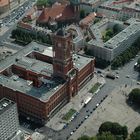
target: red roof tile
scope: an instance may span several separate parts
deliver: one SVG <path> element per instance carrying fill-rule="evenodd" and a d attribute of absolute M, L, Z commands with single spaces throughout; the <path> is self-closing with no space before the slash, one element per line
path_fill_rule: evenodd
<path fill-rule="evenodd" d="M 43 22 L 41 23 L 45 22 L 48 22 L 49 18 L 53 19 L 57 21 L 70 19 L 74 18 L 74 12 L 73 8 L 69 5 L 55 5 L 50 8 L 47 8 L 43 10 L 41 14 L 37 20 L 39 22 Z"/>
<path fill-rule="evenodd" d="M 19 22 L 18 25 L 20 27 L 30 30 L 32 29 L 32 26 L 28 24 L 23 22 Z"/>
<path fill-rule="evenodd" d="M 95 19 L 96 13 L 92 13 L 90 14 L 80 21 L 80 25 L 88 25 Z"/>

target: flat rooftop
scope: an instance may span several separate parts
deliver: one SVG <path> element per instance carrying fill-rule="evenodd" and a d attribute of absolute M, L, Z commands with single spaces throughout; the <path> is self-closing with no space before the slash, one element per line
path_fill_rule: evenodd
<path fill-rule="evenodd" d="M 0 101 L 0 115 L 10 108 L 13 104 L 16 104 L 14 102 L 6 98 L 2 98 Z"/>
<path fill-rule="evenodd" d="M 18 91 L 23 93 L 41 100 L 42 101 L 47 101 L 56 91 L 57 90 L 63 85 L 63 84 L 64 83 L 59 80 L 55 80 L 57 79 L 50 80 L 46 79 L 48 81 L 45 83 L 50 83 L 45 85 L 45 84 L 38 88 L 37 87 L 33 87 L 32 84 L 30 86 L 30 81 L 22 79 L 23 78 L 20 78 L 16 75 L 14 75 L 10 77 L 4 76 L 5 75 L 0 75 L 0 84 L 4 86 L 5 87 L 12 89 L 14 91 Z"/>
<path fill-rule="evenodd" d="M 10 56 L 18 51 L 16 50 L 14 50 L 5 46 L 6 45 L 1 45 L 0 48 L 0 61 L 5 59 L 6 57 Z"/>
<path fill-rule="evenodd" d="M 140 2 L 138 1 L 136 1 L 132 3 L 129 5 L 124 6 L 127 8 L 133 9 L 137 11 L 140 11 Z"/>
<path fill-rule="evenodd" d="M 134 23 L 130 25 L 125 29 L 109 40 L 104 44 L 106 46 L 103 46 L 111 49 L 118 47 L 120 42 L 121 42 L 128 39 L 128 38 L 137 33 L 140 32 L 140 23 Z"/>
<path fill-rule="evenodd" d="M 82 3 L 90 4 L 93 5 L 91 4 L 96 4 L 99 0 L 82 0 Z"/>
<path fill-rule="evenodd" d="M 101 4 L 101 7 L 106 7 L 118 10 L 120 10 L 125 6 L 131 5 L 130 4 L 131 1 L 125 0 L 107 0 L 109 1 L 105 1 L 105 2 Z"/>
<path fill-rule="evenodd" d="M 122 24 L 122 22 L 115 20 L 109 21 L 105 19 L 106 20 L 101 21 L 101 23 L 98 23 L 90 27 L 92 31 L 96 38 L 96 35 L 98 39 L 93 39 L 88 42 L 91 46 L 92 45 L 99 47 L 104 47 L 109 49 L 113 49 L 119 46 L 121 42 L 124 42 L 122 41 L 126 40 L 133 35 L 134 35 L 139 32 L 140 32 L 140 21 L 135 19 L 135 21 L 132 17 L 132 19 L 128 19 L 130 20 L 127 22 L 131 24 L 128 26 L 120 32 L 106 42 L 105 43 L 101 41 L 103 39 L 100 36 L 98 37 L 97 31 L 100 32 L 100 27 L 104 26 L 104 25 L 109 23 L 110 22 L 114 22 L 120 24 Z M 95 31 L 95 35 L 94 33 Z"/>
<path fill-rule="evenodd" d="M 58 79 L 51 77 L 52 75 L 53 71 L 53 67 L 52 64 L 47 63 L 36 59 L 25 57 L 29 54 L 33 52 L 36 52 L 41 54 L 46 55 L 49 53 L 49 57 L 53 57 L 52 48 L 53 47 L 47 47 L 43 45 L 32 42 L 21 50 L 17 52 L 13 55 L 0 62 L 0 71 L 2 71 L 9 67 L 13 65 L 17 65 L 18 66 L 32 71 L 36 73 L 43 74 L 48 76 L 48 74 L 51 78 L 51 79 L 47 79 L 42 77 L 40 77 L 40 79 L 44 84 L 41 85 L 41 87 L 35 87 L 32 85 L 32 81 L 26 80 L 23 79 L 18 77 L 17 75 L 7 76 L 0 74 L 0 85 L 11 89 L 14 91 L 18 91 L 28 95 L 36 98 L 40 100 L 45 102 L 59 89 L 60 89 L 64 82 L 62 79 Z M 80 70 L 84 68 L 92 59 L 93 58 L 88 58 L 80 55 L 74 54 L 73 55 L 73 60 L 74 66 Z"/>
<path fill-rule="evenodd" d="M 42 74 L 44 75 L 51 76 L 53 72 L 53 65 L 45 62 L 34 59 L 27 57 L 22 57 L 22 58 L 18 60 L 15 64 L 17 66 L 24 68 L 24 69 L 32 71 L 38 74 Z"/>

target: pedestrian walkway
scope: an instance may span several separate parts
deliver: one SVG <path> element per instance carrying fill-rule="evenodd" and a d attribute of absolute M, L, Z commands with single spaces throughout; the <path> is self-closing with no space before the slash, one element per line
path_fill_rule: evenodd
<path fill-rule="evenodd" d="M 66 123 L 66 121 L 62 120 L 63 116 L 71 109 L 73 109 L 77 111 L 78 112 L 79 112 L 81 108 L 82 108 L 84 104 L 83 101 L 88 97 L 92 97 L 95 95 L 91 93 L 89 93 L 89 91 L 93 86 L 94 84 L 98 82 L 104 84 L 105 82 L 104 78 L 100 77 L 99 75 L 95 75 L 83 88 L 79 91 L 78 95 L 76 95 L 73 99 L 72 97 L 71 101 L 58 112 L 46 125 L 47 126 L 55 130 L 61 130 L 64 126 Z"/>
<path fill-rule="evenodd" d="M 0 28 L 0 36 L 4 36 L 2 35 L 5 34 L 6 30 L 7 32 L 9 28 L 5 26 L 5 27 Z"/>

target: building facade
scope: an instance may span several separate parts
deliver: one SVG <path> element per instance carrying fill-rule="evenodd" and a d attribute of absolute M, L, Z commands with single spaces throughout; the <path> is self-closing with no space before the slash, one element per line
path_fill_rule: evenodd
<path fill-rule="evenodd" d="M 32 43 L 28 46 L 21 50 L 17 53 L 1 63 L 0 68 L 0 98 L 6 97 L 16 102 L 17 103 L 20 114 L 27 116 L 36 121 L 43 123 L 56 113 L 60 109 L 74 97 L 83 86 L 88 81 L 93 77 L 94 69 L 94 58 L 89 58 L 79 55 L 72 53 L 73 49 L 71 41 L 72 39 L 71 34 L 66 33 L 62 31 L 59 31 L 53 36 L 54 40 L 54 46 L 52 50 L 45 46 L 36 43 Z"/>
<path fill-rule="evenodd" d="M 12 101 L 5 98 L 4 98 L 0 100 L 0 140 L 4 140 L 11 139 L 15 136 L 19 129 L 19 123 L 18 116 L 17 107 L 16 103 L 15 103 Z"/>
<path fill-rule="evenodd" d="M 88 47 L 91 51 L 94 56 L 96 57 L 110 62 L 120 54 L 133 44 L 140 36 L 140 22 L 135 20 L 130 24 L 129 25 L 121 24 L 115 20 L 107 20 L 105 19 L 101 21 L 103 23 L 98 23 L 92 26 L 91 30 L 94 37 L 93 39 L 88 42 Z M 111 27 L 116 24 L 122 28 L 122 30 L 117 34 L 108 40 L 109 41 L 103 42 L 103 41 L 101 32 L 105 30 L 108 26 L 108 24 L 110 29 Z M 100 24 L 101 26 L 101 27 L 99 26 Z"/>

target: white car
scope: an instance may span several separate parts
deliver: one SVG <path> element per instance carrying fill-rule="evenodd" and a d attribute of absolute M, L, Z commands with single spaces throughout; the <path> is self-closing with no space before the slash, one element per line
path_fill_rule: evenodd
<path fill-rule="evenodd" d="M 119 77 L 117 74 L 116 76 L 117 80 Z"/>
<path fill-rule="evenodd" d="M 71 136 L 73 134 L 73 130 L 70 134 Z"/>
<path fill-rule="evenodd" d="M 100 105 L 97 103 L 96 106 L 97 107 Z"/>
<path fill-rule="evenodd" d="M 104 75 L 103 74 L 99 75 L 104 78 Z"/>
<path fill-rule="evenodd" d="M 130 78 L 130 76 L 128 75 L 126 75 L 126 78 Z"/>

